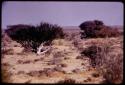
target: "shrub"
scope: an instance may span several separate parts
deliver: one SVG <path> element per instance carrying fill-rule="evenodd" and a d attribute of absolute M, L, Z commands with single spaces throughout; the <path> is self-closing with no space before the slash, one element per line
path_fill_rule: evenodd
<path fill-rule="evenodd" d="M 89 77 L 85 80 L 83 81 L 85 82 L 89 82 L 93 80 Z"/>
<path fill-rule="evenodd" d="M 120 31 L 119 33 L 118 29 L 113 29 L 107 26 L 104 26 L 101 30 L 96 32 L 96 37 L 100 36 L 100 37 L 104 38 L 105 37 L 116 37 L 120 35 Z"/>
<path fill-rule="evenodd" d="M 80 73 L 81 71 L 81 70 L 77 68 L 71 71 L 75 73 Z"/>
<path fill-rule="evenodd" d="M 95 72 L 97 73 L 93 73 L 92 76 L 96 78 L 100 76 L 99 73 Z"/>
<path fill-rule="evenodd" d="M 1 37 L 2 37 L 2 45 L 0 46 L 4 47 L 9 46 L 9 45 L 12 41 L 9 36 L 5 33 L 3 33 Z"/>
<path fill-rule="evenodd" d="M 5 66 L 2 66 L 2 71 L 1 69 L 2 73 L 1 71 L 2 75 L 2 82 L 5 83 L 11 83 L 12 81 L 11 77 L 11 73 L 7 70 L 9 70 L 9 67 Z"/>
<path fill-rule="evenodd" d="M 78 48 L 79 42 L 78 44 L 78 40 L 74 39 L 72 43 L 74 46 Z"/>
<path fill-rule="evenodd" d="M 53 39 L 58 38 L 63 38 L 64 36 L 64 34 L 62 28 L 56 25 L 54 25 L 47 23 L 42 23 L 39 25 L 35 26 L 29 25 L 25 25 L 21 24 L 8 26 L 8 27 L 9 28 L 4 31 L 14 40 L 20 43 L 21 43 L 21 45 L 26 49 L 30 49 L 28 50 L 33 49 L 31 50 L 36 52 L 38 46 L 39 47 L 41 43 L 49 41 L 51 42 Z"/>
<path fill-rule="evenodd" d="M 64 54 L 60 51 L 53 53 L 53 58 L 59 58 L 64 57 Z"/>
<path fill-rule="evenodd" d="M 2 54 L 11 54 L 9 55 L 13 54 L 12 55 L 14 54 L 14 50 L 10 48 L 9 49 L 7 48 L 3 48 L 2 50 Z"/>
<path fill-rule="evenodd" d="M 85 54 L 84 55 L 89 57 L 91 60 L 92 67 L 93 66 L 95 66 L 95 62 L 96 64 L 95 60 L 99 52 L 100 50 L 101 52 L 101 48 L 96 46 L 97 45 L 93 45 L 87 48 L 83 51 L 82 50 L 81 54 Z"/>
<path fill-rule="evenodd" d="M 61 63 L 63 64 L 59 64 L 60 67 L 67 67 L 67 64 Z"/>
<path fill-rule="evenodd" d="M 59 84 L 75 84 L 77 82 L 73 79 L 64 79 L 66 80 L 62 80 L 57 83 Z"/>
<path fill-rule="evenodd" d="M 48 65 L 56 65 L 61 64 L 59 63 L 63 60 L 60 58 L 53 58 L 52 60 L 48 62 Z"/>
<path fill-rule="evenodd" d="M 44 68 L 43 72 L 47 75 L 45 76 L 47 76 L 51 77 L 53 72 L 56 71 L 52 68 Z"/>
<path fill-rule="evenodd" d="M 81 38 L 95 38 L 102 37 L 100 38 L 109 37 L 116 37 L 120 35 L 120 32 L 116 29 L 114 29 L 108 26 L 105 26 L 103 22 L 98 20 L 93 20 L 95 21 L 87 21 L 81 24 L 79 25 L 81 26 L 79 26 L 81 30 L 83 30 L 81 33 Z"/>
<path fill-rule="evenodd" d="M 94 65 L 104 77 L 106 79 L 106 83 L 121 83 L 123 80 L 123 55 L 122 48 L 120 52 L 119 50 L 121 49 L 115 47 L 116 48 L 112 48 L 112 47 L 113 46 L 108 43 L 104 43 L 106 44 L 97 45 L 93 45 L 84 50 L 82 53 L 87 56 L 91 59 L 92 64 L 94 64 Z M 117 53 L 116 51 L 117 48 Z"/>
<path fill-rule="evenodd" d="M 83 59 L 83 56 L 77 56 L 76 59 Z"/>
<path fill-rule="evenodd" d="M 31 71 L 27 73 L 27 75 L 32 76 L 39 76 L 40 75 L 38 71 Z"/>

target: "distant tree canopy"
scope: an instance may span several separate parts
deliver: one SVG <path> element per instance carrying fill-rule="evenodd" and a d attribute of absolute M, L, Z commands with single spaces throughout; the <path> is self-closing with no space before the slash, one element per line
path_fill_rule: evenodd
<path fill-rule="evenodd" d="M 79 26 L 82 31 L 83 29 L 83 32 L 81 32 L 81 38 L 92 38 L 103 37 L 101 38 L 108 37 L 115 37 L 119 35 L 120 34 L 118 30 L 116 29 L 112 29 L 111 27 L 104 25 L 105 24 L 101 21 L 99 20 L 96 20 L 92 21 L 86 21 L 81 24 L 79 25 L 81 26 Z"/>
<path fill-rule="evenodd" d="M 41 22 L 40 25 L 35 26 L 31 25 L 27 25 L 21 24 L 8 26 L 6 30 L 5 31 L 8 35 L 9 37 L 18 42 L 24 47 L 27 49 L 30 48 L 31 50 L 31 48 L 36 51 L 37 49 L 37 47 L 39 47 L 41 43 L 49 41 L 51 42 L 53 39 L 58 38 L 63 38 L 64 36 L 64 34 L 62 28 L 60 26 L 54 25 L 47 23 Z"/>

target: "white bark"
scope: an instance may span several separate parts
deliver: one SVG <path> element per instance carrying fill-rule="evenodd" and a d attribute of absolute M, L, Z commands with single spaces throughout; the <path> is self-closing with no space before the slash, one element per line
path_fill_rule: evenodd
<path fill-rule="evenodd" d="M 50 46 L 48 47 L 47 45 L 47 48 L 42 45 L 45 43 L 42 43 L 37 50 L 37 54 L 40 55 L 45 53 L 50 50 L 51 47 Z M 42 52 L 40 51 L 43 50 Z"/>

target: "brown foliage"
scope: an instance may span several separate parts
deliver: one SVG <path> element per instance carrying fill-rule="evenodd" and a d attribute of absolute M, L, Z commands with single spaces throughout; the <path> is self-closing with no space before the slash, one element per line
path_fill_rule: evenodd
<path fill-rule="evenodd" d="M 7 83 L 8 83 L 12 82 L 11 77 L 12 74 L 9 72 L 9 68 L 6 66 L 2 66 L 2 82 Z"/>
<path fill-rule="evenodd" d="M 83 23 L 79 26 L 81 29 L 82 30 L 85 32 L 81 32 L 81 38 L 85 38 L 83 37 L 88 38 L 95 38 L 102 37 L 100 38 L 109 37 L 116 37 L 122 34 L 118 31 L 119 30 L 115 28 L 115 29 L 111 27 L 104 25 L 102 21 L 96 20 L 92 21 L 87 21 Z"/>
<path fill-rule="evenodd" d="M 112 45 L 108 42 L 109 43 L 106 43 L 98 45 L 93 45 L 84 50 L 82 53 L 87 56 L 91 59 L 92 65 L 94 64 L 94 65 L 104 77 L 106 79 L 106 83 L 122 83 L 123 79 L 123 54 L 122 50 L 124 50 L 120 47 L 119 49 L 119 47 L 121 43 L 117 45 L 115 44 L 116 45 Z M 122 51 L 119 51 L 120 50 Z"/>
<path fill-rule="evenodd" d="M 59 84 L 75 84 L 77 82 L 73 79 L 64 79 L 66 80 L 62 80 L 57 83 Z"/>
<path fill-rule="evenodd" d="M 116 37 L 120 35 L 120 31 L 119 33 L 118 29 L 114 29 L 107 27 L 103 27 L 101 30 L 96 32 L 96 37 L 100 37 L 104 38 L 105 37 Z"/>

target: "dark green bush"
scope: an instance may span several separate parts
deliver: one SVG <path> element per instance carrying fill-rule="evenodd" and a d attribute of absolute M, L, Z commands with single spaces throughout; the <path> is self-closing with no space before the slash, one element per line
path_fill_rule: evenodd
<path fill-rule="evenodd" d="M 44 22 L 40 23 L 40 25 L 35 26 L 29 25 L 25 25 L 21 24 L 8 26 L 8 30 L 7 28 L 5 31 L 9 36 L 10 37 L 14 40 L 18 42 L 24 47 L 27 49 L 33 49 L 31 50 L 36 52 L 38 46 L 39 47 L 41 43 L 49 41 L 50 43 L 53 39 L 58 38 L 63 38 L 64 36 L 64 34 L 62 28 L 60 26 L 54 25 L 47 23 L 42 23 Z"/>

